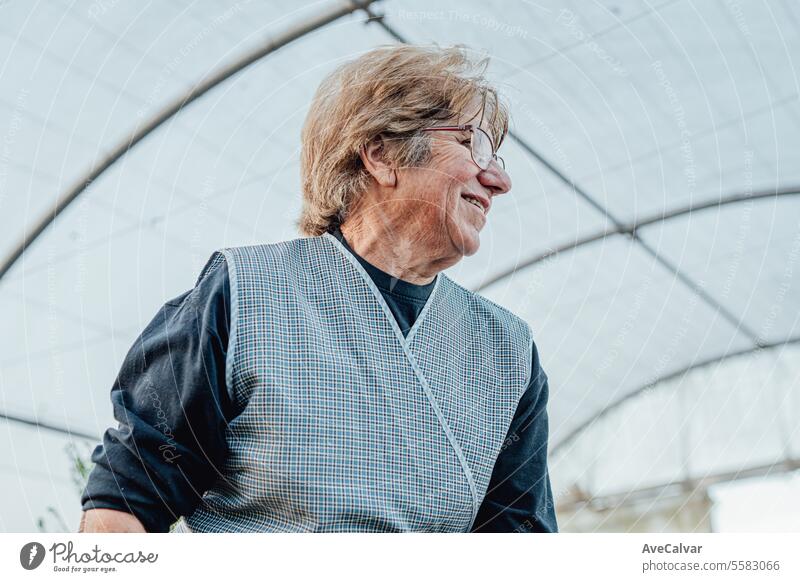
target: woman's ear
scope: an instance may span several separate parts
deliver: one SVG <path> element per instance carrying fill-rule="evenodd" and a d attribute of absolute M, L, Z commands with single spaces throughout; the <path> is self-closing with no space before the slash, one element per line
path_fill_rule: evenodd
<path fill-rule="evenodd" d="M 363 146 L 360 152 L 360 156 L 365 168 L 380 186 L 389 187 L 394 187 L 397 181 L 396 170 L 387 158 L 384 137 L 379 135 Z"/>

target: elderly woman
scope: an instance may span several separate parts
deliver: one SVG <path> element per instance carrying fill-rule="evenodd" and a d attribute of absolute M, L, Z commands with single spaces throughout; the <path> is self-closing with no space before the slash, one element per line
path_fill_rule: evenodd
<path fill-rule="evenodd" d="M 305 237 L 286 242 L 225 249 L 213 255 L 192 290 L 165 304 L 128 354 L 111 394 L 119 429 L 109 429 L 92 456 L 96 464 L 83 495 L 82 531 L 167 531 L 178 518 L 180 531 L 210 532 L 417 531 L 440 532 L 497 531 L 557 531 L 547 468 L 547 384 L 529 326 L 510 312 L 459 286 L 441 272 L 478 249 L 480 234 L 496 197 L 510 190 L 511 182 L 496 151 L 507 130 L 507 111 L 484 79 L 485 62 L 473 62 L 461 49 L 407 47 L 378 48 L 338 68 L 320 85 L 303 128 L 302 177 L 304 206 L 299 225 Z"/>

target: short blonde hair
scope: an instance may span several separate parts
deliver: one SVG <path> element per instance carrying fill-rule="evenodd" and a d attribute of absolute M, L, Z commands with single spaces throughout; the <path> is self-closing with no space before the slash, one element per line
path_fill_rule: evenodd
<path fill-rule="evenodd" d="M 337 68 L 322 81 L 314 97 L 302 131 L 301 175 L 304 206 L 297 227 L 305 236 L 319 236 L 343 223 L 355 198 L 366 190 L 371 177 L 364 167 L 359 154 L 361 147 L 380 135 L 387 138 L 386 157 L 399 167 L 422 166 L 430 159 L 430 134 L 419 130 L 436 122 L 470 119 L 482 112 L 493 141 L 498 148 L 508 130 L 508 111 L 495 89 L 486 82 L 485 73 L 489 58 L 471 59 L 464 47 L 441 48 L 403 45 L 377 48 Z M 466 111 L 478 99 L 482 110 Z"/>

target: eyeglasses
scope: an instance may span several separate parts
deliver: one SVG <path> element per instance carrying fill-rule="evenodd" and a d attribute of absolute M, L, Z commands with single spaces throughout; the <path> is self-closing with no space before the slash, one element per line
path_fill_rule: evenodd
<path fill-rule="evenodd" d="M 495 153 L 493 143 L 489 135 L 482 129 L 476 126 L 469 124 L 456 126 L 435 126 L 421 129 L 421 131 L 469 131 L 471 135 L 470 143 L 471 155 L 474 162 L 481 170 L 488 170 L 492 160 L 497 161 L 500 166 L 505 169 L 504 159 Z"/>

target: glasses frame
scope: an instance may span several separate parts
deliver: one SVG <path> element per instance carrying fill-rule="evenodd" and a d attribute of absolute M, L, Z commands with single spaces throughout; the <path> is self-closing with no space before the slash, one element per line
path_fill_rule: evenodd
<path fill-rule="evenodd" d="M 493 141 L 487 132 L 480 128 L 472 124 L 466 124 L 454 126 L 433 126 L 421 129 L 421 131 L 470 131 L 470 151 L 472 160 L 481 170 L 486 171 L 491 164 L 491 160 L 496 161 L 504 171 L 505 169 L 505 163 L 503 158 L 497 155 Z M 492 149 L 492 156 L 489 162 L 485 168 L 478 164 L 475 158 L 475 131 L 483 133 L 490 144 Z"/>

